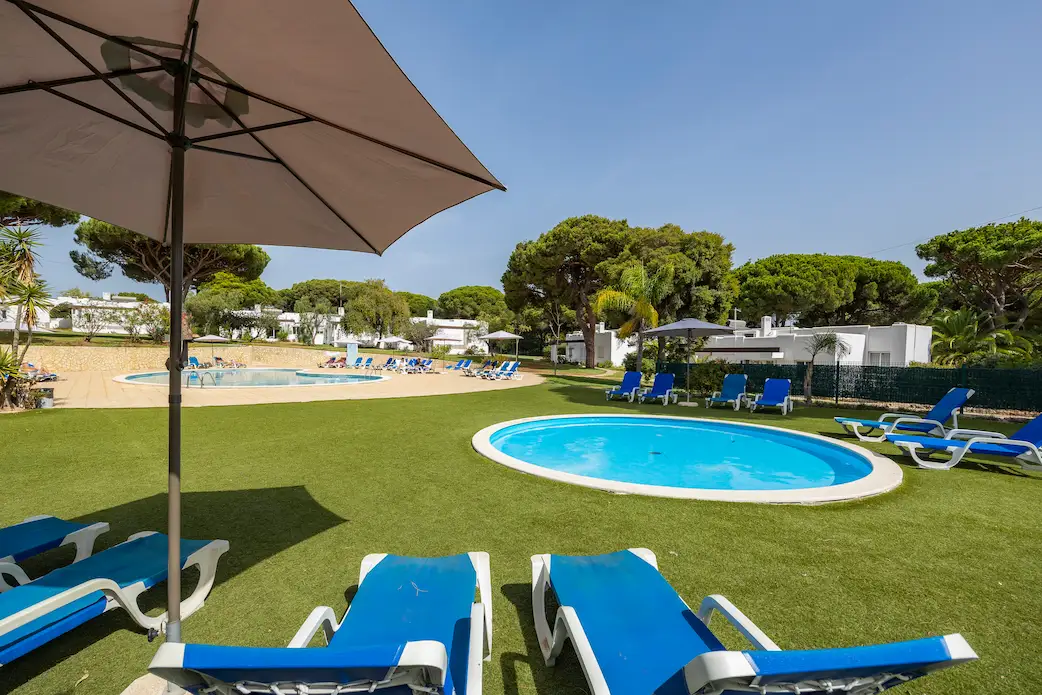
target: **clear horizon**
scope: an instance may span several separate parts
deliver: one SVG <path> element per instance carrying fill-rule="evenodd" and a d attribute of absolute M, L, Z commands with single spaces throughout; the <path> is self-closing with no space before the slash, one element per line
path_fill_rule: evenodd
<path fill-rule="evenodd" d="M 1042 133 L 1035 118 L 1042 100 L 1034 85 L 1033 29 L 1042 23 L 1042 5 L 1014 1 L 995 7 L 963 3 L 794 3 L 751 7 L 722 3 L 667 3 L 648 11 L 618 0 L 597 3 L 498 5 L 469 0 L 448 5 L 382 0 L 358 0 L 356 6 L 410 78 L 487 167 L 508 187 L 453 208 L 420 225 L 381 256 L 312 249 L 265 247 L 273 259 L 261 279 L 277 289 L 311 278 L 385 279 L 392 288 L 434 296 L 460 285 L 498 285 L 513 245 L 538 236 L 566 217 L 593 213 L 647 227 L 673 222 L 689 231 L 709 229 L 735 245 L 734 264 L 778 253 L 824 253 L 862 255 L 904 262 L 921 277 L 924 264 L 914 254 L 915 243 L 951 230 L 1038 214 L 1042 201 L 1035 163 L 1042 152 Z M 75 246 L 71 228 L 45 229 L 41 273 L 56 293 L 76 286 L 92 292 L 142 291 L 161 298 L 161 287 L 136 283 L 118 274 L 97 284 L 75 273 L 67 253 Z"/>

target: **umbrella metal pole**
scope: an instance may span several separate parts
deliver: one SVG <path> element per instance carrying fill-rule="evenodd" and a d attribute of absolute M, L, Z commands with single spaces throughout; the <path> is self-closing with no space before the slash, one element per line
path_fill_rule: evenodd
<path fill-rule="evenodd" d="M 175 76 L 175 110 L 173 116 L 175 132 L 172 138 L 171 176 L 170 245 L 171 252 L 170 295 L 171 304 L 169 390 L 168 462 L 168 577 L 167 590 L 168 622 L 166 626 L 166 641 L 181 642 L 180 605 L 181 595 L 181 401 L 183 282 L 184 162 L 185 156 L 184 125 L 183 115 L 186 74 L 182 68 Z"/>
<path fill-rule="evenodd" d="M 686 401 L 689 405 L 691 401 L 690 394 L 690 370 L 691 348 L 691 333 L 689 329 L 686 342 L 687 353 L 686 356 L 686 372 L 685 379 Z"/>

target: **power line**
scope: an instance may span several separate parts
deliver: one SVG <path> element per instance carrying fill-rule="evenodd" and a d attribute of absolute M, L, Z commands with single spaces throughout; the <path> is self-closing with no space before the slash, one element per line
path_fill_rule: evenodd
<path fill-rule="evenodd" d="M 1018 217 L 1030 212 L 1042 210 L 1042 205 L 1018 212 L 1013 213 L 984 222 L 980 227 L 1007 219 L 1011 217 Z M 883 248 L 872 252 L 867 255 L 872 256 L 883 252 L 903 247 L 928 241 L 932 236 Z"/>

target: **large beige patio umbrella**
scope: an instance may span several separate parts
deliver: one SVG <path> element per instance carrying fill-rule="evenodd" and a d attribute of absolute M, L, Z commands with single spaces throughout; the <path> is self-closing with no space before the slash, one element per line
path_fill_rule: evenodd
<path fill-rule="evenodd" d="M 440 211 L 501 185 L 479 162 L 405 76 L 348 0 L 35 0 L 0 0 L 0 189 L 69 208 L 162 241 L 171 248 L 172 316 L 182 315 L 183 243 L 251 243 L 345 249 L 379 254 L 411 228 Z M 182 321 L 171 320 L 169 419 L 169 641 L 180 641 L 180 505 Z"/>

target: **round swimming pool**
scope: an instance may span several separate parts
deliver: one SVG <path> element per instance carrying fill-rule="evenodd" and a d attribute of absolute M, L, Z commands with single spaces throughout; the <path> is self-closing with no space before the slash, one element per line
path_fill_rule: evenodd
<path fill-rule="evenodd" d="M 223 368 L 219 369 L 185 370 L 182 376 L 182 382 L 186 387 L 217 388 L 238 388 L 315 386 L 369 383 L 391 378 L 387 376 L 368 375 L 343 369 L 316 370 L 289 368 Z M 160 371 L 125 375 L 117 378 L 117 381 L 133 384 L 166 386 L 169 381 L 168 371 Z"/>
<path fill-rule="evenodd" d="M 475 449 L 492 460 L 522 471 L 565 482 L 618 492 L 661 496 L 750 502 L 815 503 L 853 499 L 889 491 L 901 483 L 901 468 L 889 459 L 857 446 L 809 434 L 755 424 L 677 417 L 616 415 L 579 415 L 532 418 L 501 423 L 478 432 L 473 439 Z"/>

